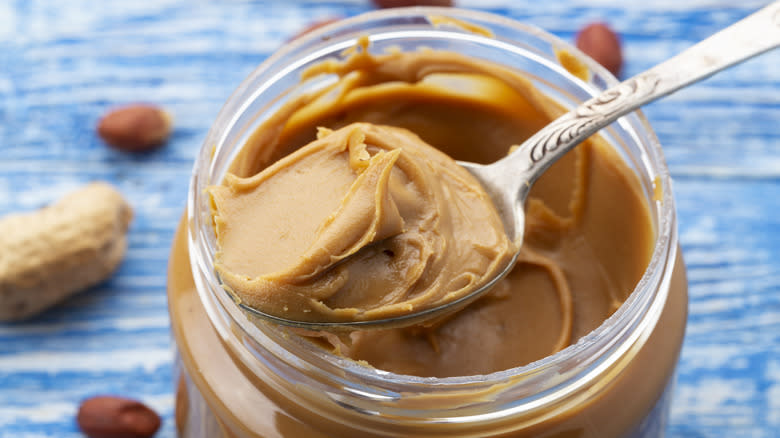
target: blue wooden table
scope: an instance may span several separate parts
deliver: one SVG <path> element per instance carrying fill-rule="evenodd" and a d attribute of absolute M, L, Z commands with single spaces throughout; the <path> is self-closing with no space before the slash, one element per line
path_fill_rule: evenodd
<path fill-rule="evenodd" d="M 183 209 L 192 161 L 209 126 L 224 101 L 241 80 L 281 44 L 308 23 L 317 19 L 354 15 L 372 8 L 367 0 L 249 1 L 136 0 L 120 2 L 35 0 L 1 0 L 0 5 L 0 213 L 39 208 L 86 181 L 98 179 L 114 182 L 131 202 L 137 214 L 130 231 L 130 247 L 121 268 L 111 280 L 34 319 L 17 324 L 0 324 L 0 437 L 81 437 L 73 419 L 80 399 L 103 392 L 140 398 L 163 414 L 165 423 L 158 437 L 174 437 L 171 345 L 165 295 L 166 265 L 172 234 Z M 672 410 L 669 437 L 780 437 L 780 174 L 780 51 L 774 51 L 647 107 L 646 112 L 662 143 L 675 181 L 681 241 L 690 272 L 690 315 Z M 764 1 L 702 0 L 563 0 L 540 2 L 533 0 L 459 0 L 461 6 L 494 12 L 538 25 L 567 40 L 589 20 L 606 20 L 623 35 L 627 75 L 634 75 L 759 8 Z M 107 108 L 136 100 L 160 103 L 175 115 L 175 133 L 166 147 L 147 155 L 129 155 L 106 148 L 94 133 L 94 124 Z"/>

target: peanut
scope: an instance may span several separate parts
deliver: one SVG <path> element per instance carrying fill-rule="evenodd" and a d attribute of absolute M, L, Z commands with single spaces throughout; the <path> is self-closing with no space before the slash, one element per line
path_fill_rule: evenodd
<path fill-rule="evenodd" d="M 90 438 L 148 438 L 153 436 L 161 425 L 161 417 L 149 407 L 138 401 L 121 397 L 111 396 L 96 396 L 83 401 L 77 415 L 77 422 L 81 430 Z"/>
<path fill-rule="evenodd" d="M 584 27 L 578 34 L 576 38 L 576 46 L 612 73 L 613 75 L 618 76 L 621 70 L 623 61 L 621 50 L 621 44 L 618 35 L 613 31 L 604 23 L 593 23 Z"/>
<path fill-rule="evenodd" d="M 37 314 L 79 291 L 103 281 L 116 269 L 123 257 L 127 246 L 126 234 L 133 212 L 117 190 L 104 183 L 92 183 L 64 197 L 56 203 L 34 212 L 12 214 L 0 219 L 0 321 L 18 320 Z"/>
<path fill-rule="evenodd" d="M 106 114 L 98 123 L 97 132 L 106 143 L 120 150 L 131 152 L 142 152 L 151 150 L 163 144 L 171 134 L 171 117 L 162 109 L 152 105 L 135 104 L 113 110 Z"/>

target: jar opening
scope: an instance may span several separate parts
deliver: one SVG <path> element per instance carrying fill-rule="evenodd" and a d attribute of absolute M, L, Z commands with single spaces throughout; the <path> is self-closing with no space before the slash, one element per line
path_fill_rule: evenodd
<path fill-rule="evenodd" d="M 485 415 L 497 417 L 532 411 L 576 392 L 627 353 L 649 325 L 654 325 L 664 304 L 678 245 L 670 177 L 658 142 L 646 119 L 638 112 L 620 119 L 603 134 L 638 176 L 649 206 L 656 234 L 650 262 L 637 285 L 624 304 L 598 328 L 565 349 L 530 364 L 483 375 L 448 377 L 418 377 L 379 370 L 316 348 L 292 332 L 255 319 L 241 312 L 220 284 L 213 269 L 214 243 L 210 203 L 203 189 L 220 181 L 236 154 L 260 122 L 278 110 L 298 84 L 301 71 L 310 65 L 355 45 L 357 38 L 369 32 L 374 49 L 381 51 L 402 41 L 433 48 L 457 46 L 459 50 L 479 51 L 485 59 L 520 66 L 540 90 L 568 109 L 618 82 L 606 70 L 569 45 L 542 30 L 489 14 L 445 8 L 405 8 L 373 12 L 327 26 L 291 43 L 268 59 L 239 86 L 221 111 L 207 137 L 194 168 L 188 201 L 189 241 L 192 266 L 199 294 L 215 327 L 223 338 L 238 337 L 247 350 L 242 356 L 295 378 L 316 380 L 325 389 L 334 384 L 347 392 L 339 402 L 370 412 L 375 404 L 435 394 L 468 394 L 461 406 L 420 407 L 413 404 L 401 405 L 393 413 L 432 422 L 458 417 L 462 421 L 483 421 Z M 487 27 L 497 35 L 493 39 L 455 27 L 432 25 L 428 17 L 437 14 Z M 592 72 L 588 84 L 570 74 L 556 59 L 556 50 L 570 51 Z M 477 408 L 490 405 L 490 415 Z M 308 83 L 309 88 L 323 83 Z"/>

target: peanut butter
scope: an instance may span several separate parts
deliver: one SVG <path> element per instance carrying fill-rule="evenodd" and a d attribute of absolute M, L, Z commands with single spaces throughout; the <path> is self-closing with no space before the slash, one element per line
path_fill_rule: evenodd
<path fill-rule="evenodd" d="M 278 273 L 310 274 L 337 271 L 343 262 L 329 260 L 333 254 L 352 260 L 363 251 L 383 264 L 405 252 L 391 242 L 417 226 L 404 205 L 423 206 L 395 194 L 393 178 L 408 178 L 395 166 L 406 153 L 380 139 L 399 135 L 429 152 L 418 140 L 455 159 L 487 163 L 498 159 L 561 113 L 561 108 L 520 74 L 502 66 L 437 49 L 370 54 L 363 45 L 344 61 L 323 63 L 309 70 L 307 79 L 323 73 L 339 76 L 334 84 L 291 98 L 258 128 L 236 156 L 223 185 L 213 188 L 216 229 L 221 241 L 216 267 L 230 289 L 252 300 L 256 279 Z M 379 370 L 424 377 L 479 376 L 528 364 L 567 348 L 602 324 L 628 297 L 647 267 L 655 237 L 646 193 L 623 159 L 600 137 L 593 137 L 562 158 L 534 186 L 526 206 L 526 232 L 518 261 L 512 272 L 486 295 L 455 314 L 424 327 L 354 331 L 348 337 L 322 334 L 306 337 L 313 350 L 331 352 Z M 540 415 L 495 425 L 419 424 L 345 407 L 308 387 L 289 381 L 263 365 L 246 366 L 240 341 L 218 336 L 197 296 L 188 265 L 184 232 L 179 230 L 172 254 L 169 287 L 173 328 L 190 388 L 188 417 L 181 420 L 184 428 L 202 426 L 200 436 L 234 437 L 407 436 L 618 437 L 636 433 L 643 437 L 654 406 L 660 407 L 679 352 L 685 320 L 686 287 L 682 260 L 677 258 L 658 322 L 613 368 L 605 371 L 577 397 L 560 405 L 545 407 Z M 249 199 L 266 189 L 259 182 L 275 171 L 318 172 L 323 169 L 305 161 L 321 153 L 333 155 L 326 162 L 339 165 L 323 186 L 310 184 L 300 216 L 287 215 L 291 222 L 256 215 L 273 214 L 277 201 L 293 194 L 294 177 L 280 179 L 279 192 L 262 193 L 263 201 L 255 204 Z M 281 312 L 322 313 L 338 319 L 371 312 L 382 299 L 342 301 L 336 295 L 273 303 Z M 350 189 L 374 160 L 377 169 L 367 208 L 358 209 L 351 226 L 337 232 L 350 237 L 331 243 L 328 230 L 339 218 L 332 213 L 349 205 Z M 460 210 L 464 218 L 480 215 L 476 227 L 465 227 L 493 243 L 486 248 L 487 261 L 513 249 L 496 230 L 500 227 L 492 212 L 457 198 L 460 203 L 436 207 Z M 457 408 L 467 399 L 446 394 L 387 402 L 388 407 L 438 405 Z M 302 240 L 286 246 L 266 243 L 278 238 L 280 226 Z M 319 246 L 329 248 L 328 257 L 312 254 L 312 264 L 300 264 L 300 256 Z M 436 255 L 470 263 L 474 254 L 452 254 L 450 246 Z M 229 240 L 253 240 L 251 253 L 233 251 L 244 245 Z M 254 219 L 236 222 L 235 207 Z M 513 385 L 526 376 L 509 378 L 504 385 Z M 451 231 L 458 245 L 463 231 Z M 480 276 L 493 269 L 481 263 Z M 389 190 L 374 190 L 386 183 Z M 297 336 L 284 330 L 282 336 Z"/>
<path fill-rule="evenodd" d="M 218 246 L 216 268 L 225 284 L 251 306 L 270 314 L 297 321 L 346 321 L 383 319 L 418 312 L 464 297 L 499 274 L 510 262 L 515 250 L 490 199 L 476 180 L 456 162 L 405 129 L 357 123 L 334 131 L 321 128 L 317 139 L 250 178 L 241 178 L 228 174 L 224 184 L 211 189 Z"/>
<path fill-rule="evenodd" d="M 427 50 L 372 55 L 360 45 L 344 62 L 326 62 L 311 69 L 307 76 L 332 72 L 342 79 L 328 88 L 290 103 L 261 127 L 239 155 L 223 185 L 212 189 L 220 247 L 216 268 L 227 285 L 245 301 L 296 320 L 342 320 L 412 311 L 429 294 L 415 295 L 414 291 L 443 282 L 457 285 L 431 294 L 435 304 L 445 295 L 472 290 L 501 268 L 513 247 L 504 234 L 500 220 L 476 180 L 422 141 L 455 158 L 483 162 L 495 160 L 541 127 L 560 111 L 520 76 L 500 66 L 472 60 L 451 52 Z M 440 377 L 488 373 L 529 363 L 559 351 L 595 328 L 618 308 L 636 284 L 649 260 L 654 231 L 636 180 L 607 145 L 596 139 L 587 141 L 543 176 L 532 190 L 527 207 L 525 238 L 516 268 L 486 296 L 455 315 L 428 327 L 353 333 L 348 340 L 322 334 L 325 347 L 382 369 L 405 374 Z M 388 154 L 424 156 L 448 165 L 434 169 L 411 170 L 410 164 L 403 165 L 395 180 L 414 181 L 411 189 L 388 177 L 385 186 L 395 185 L 395 194 L 373 192 L 341 229 L 331 225 L 348 206 L 357 173 L 350 166 L 383 169 L 400 159 Z M 463 196 L 433 200 L 419 194 L 456 186 L 467 188 Z M 443 232 L 429 222 L 431 211 L 450 227 Z M 403 209 L 408 217 L 424 217 L 413 224 L 397 214 Z M 432 263 L 434 274 L 421 279 L 423 268 Z M 402 208 L 395 204 L 396 197 L 410 205 Z M 391 212 L 376 220 L 377 209 Z M 619 215 L 611 206 L 620 205 Z"/>

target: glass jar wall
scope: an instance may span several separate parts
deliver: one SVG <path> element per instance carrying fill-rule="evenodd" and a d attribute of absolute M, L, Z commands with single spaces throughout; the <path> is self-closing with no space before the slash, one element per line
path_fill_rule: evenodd
<path fill-rule="evenodd" d="M 424 377 L 384 370 L 335 354 L 290 330 L 259 321 L 244 313 L 221 287 L 212 267 L 215 245 L 206 186 L 219 183 L 240 150 L 255 139 L 256 130 L 285 111 L 291 101 L 334 84 L 334 75 L 323 75 L 301 82 L 302 72 L 330 57 L 344 58 L 361 36 L 369 35 L 372 51 L 446 50 L 507 67 L 518 72 L 556 107 L 569 108 L 615 83 L 614 77 L 576 50 L 540 30 L 491 15 L 453 9 L 398 9 L 375 12 L 339 22 L 288 44 L 259 67 L 228 100 L 207 137 L 194 170 L 187 215 L 178 228 L 171 255 L 168 286 L 171 320 L 178 353 L 178 370 L 176 422 L 181 437 L 450 436 L 454 437 L 523 436 L 578 437 L 663 436 L 673 377 L 685 325 L 687 294 L 684 268 L 677 244 L 674 203 L 661 149 L 646 120 L 638 112 L 619 121 L 603 132 L 602 139 L 631 173 L 650 217 L 649 262 L 624 303 L 603 323 L 562 350 L 524 365 L 472 375 Z M 576 78 L 560 62 L 564 57 L 589 71 L 587 81 Z M 460 23 L 467 22 L 491 33 L 490 37 Z M 615 205 L 612 214 L 619 218 L 622 207 Z M 628 246 L 634 237 L 626 236 Z"/>

